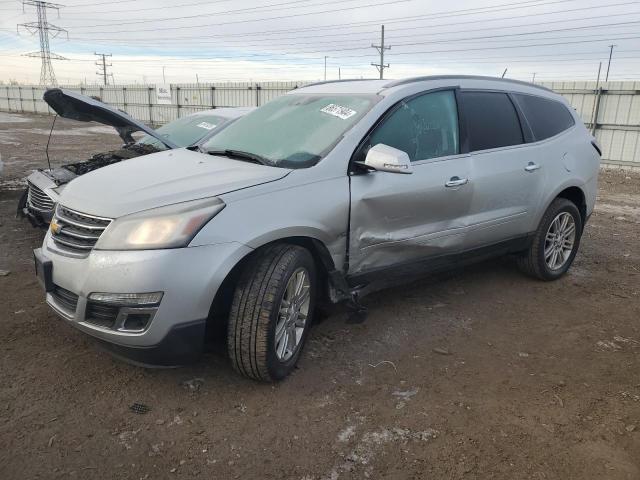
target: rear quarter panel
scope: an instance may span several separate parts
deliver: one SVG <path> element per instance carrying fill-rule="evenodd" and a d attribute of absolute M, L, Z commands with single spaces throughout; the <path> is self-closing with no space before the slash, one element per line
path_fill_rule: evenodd
<path fill-rule="evenodd" d="M 585 197 L 587 215 L 590 215 L 593 210 L 596 198 L 600 158 L 591 143 L 592 137 L 579 118 L 576 118 L 576 125 L 569 130 L 557 136 L 538 143 L 540 155 L 545 157 L 541 160 L 545 170 L 545 191 L 534 222 L 530 229 L 531 231 L 535 230 L 546 210 L 553 200 L 564 190 L 571 187 L 577 187 L 581 189 Z"/>

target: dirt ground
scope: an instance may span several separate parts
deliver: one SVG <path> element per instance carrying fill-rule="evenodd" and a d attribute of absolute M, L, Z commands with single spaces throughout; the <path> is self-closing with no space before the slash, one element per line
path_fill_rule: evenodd
<path fill-rule="evenodd" d="M 569 274 L 555 283 L 542 283 L 522 276 L 508 257 L 380 292 L 364 299 L 370 314 L 362 325 L 347 324 L 342 309 L 315 325 L 297 371 L 287 381 L 274 385 L 260 384 L 236 376 L 222 353 L 209 354 L 198 364 L 177 369 L 149 370 L 122 364 L 97 348 L 89 338 L 65 324 L 47 309 L 33 273 L 32 249 L 40 245 L 42 234 L 14 217 L 19 181 L 30 169 L 46 165 L 43 154 L 51 117 L 0 115 L 0 150 L 6 171 L 0 187 L 0 269 L 11 273 L 0 277 L 0 479 L 163 479 L 167 478 L 248 479 L 640 479 L 640 174 L 617 171 L 602 172 L 597 210 L 587 226 L 580 251 Z M 99 127 L 62 122 L 50 150 L 53 163 L 84 159 L 91 153 L 118 146 L 118 138 Z M 134 401 L 148 405 L 152 410 L 142 416 L 129 410 Z"/>

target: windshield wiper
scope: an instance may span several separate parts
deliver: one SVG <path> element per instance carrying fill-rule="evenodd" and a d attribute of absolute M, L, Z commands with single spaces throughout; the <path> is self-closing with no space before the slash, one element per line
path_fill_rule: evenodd
<path fill-rule="evenodd" d="M 257 154 L 236 150 L 228 149 L 217 151 L 208 151 L 207 153 L 211 155 L 221 155 L 226 157 L 231 158 L 242 160 L 263 165 L 274 166 L 274 162 L 268 159 Z"/>

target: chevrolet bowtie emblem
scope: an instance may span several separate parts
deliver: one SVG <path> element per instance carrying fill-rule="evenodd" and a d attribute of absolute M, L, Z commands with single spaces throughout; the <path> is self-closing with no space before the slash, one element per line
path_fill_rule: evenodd
<path fill-rule="evenodd" d="M 50 228 L 52 232 L 52 233 L 56 234 L 60 231 L 61 227 L 56 221 L 57 220 L 53 219 L 50 224 Z"/>

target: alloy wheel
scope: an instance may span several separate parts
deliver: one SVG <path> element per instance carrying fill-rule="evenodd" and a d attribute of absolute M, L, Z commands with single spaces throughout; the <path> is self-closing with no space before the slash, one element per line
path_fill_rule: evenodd
<path fill-rule="evenodd" d="M 310 276 L 306 268 L 297 268 L 289 279 L 278 309 L 278 319 L 275 330 L 275 349 L 278 360 L 284 362 L 290 359 L 296 352 L 300 345 L 304 331 L 307 325 L 311 296 L 311 289 Z"/>
<path fill-rule="evenodd" d="M 551 223 L 545 237 L 544 252 L 544 258 L 547 266 L 552 270 L 559 270 L 567 263 L 572 253 L 576 237 L 576 225 L 573 216 L 567 212 L 560 212 Z"/>

